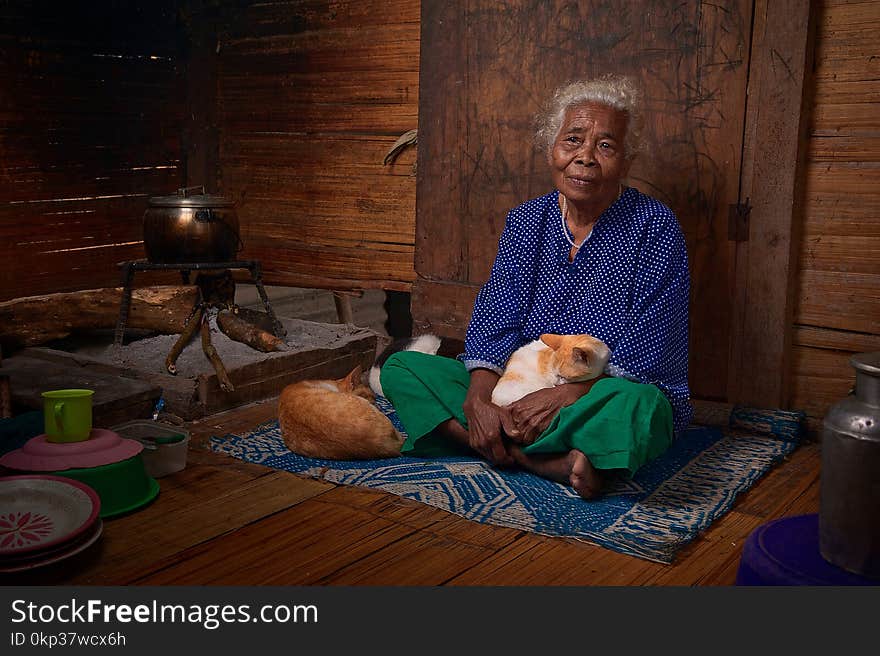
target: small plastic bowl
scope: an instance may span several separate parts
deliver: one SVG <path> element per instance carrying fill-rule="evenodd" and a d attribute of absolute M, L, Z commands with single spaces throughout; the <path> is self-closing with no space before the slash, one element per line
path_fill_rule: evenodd
<path fill-rule="evenodd" d="M 142 455 L 146 469 L 149 475 L 158 478 L 184 469 L 186 465 L 188 448 L 190 437 L 189 431 L 183 428 L 149 420 L 137 420 L 124 423 L 113 427 L 114 431 L 123 437 L 140 442 L 144 448 Z"/>
<path fill-rule="evenodd" d="M 79 481 L 93 488 L 98 494 L 101 501 L 100 518 L 108 518 L 127 513 L 143 507 L 155 499 L 159 492 L 159 483 L 147 473 L 141 454 L 110 464 L 93 467 L 66 470 L 54 472 L 53 475 L 64 477 Z"/>

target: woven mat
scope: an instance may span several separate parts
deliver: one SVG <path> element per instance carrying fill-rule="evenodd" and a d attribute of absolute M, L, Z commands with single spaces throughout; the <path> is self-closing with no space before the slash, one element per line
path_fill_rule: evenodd
<path fill-rule="evenodd" d="M 497 470 L 479 459 L 460 457 L 429 460 L 409 457 L 363 461 L 337 461 L 306 458 L 290 452 L 283 442 L 277 421 L 267 422 L 248 434 L 211 437 L 211 449 L 250 462 L 334 483 L 379 489 L 454 513 L 469 520 L 529 531 L 544 535 L 583 540 L 612 550 L 662 563 L 671 563 L 680 549 L 731 508 L 736 497 L 799 445 L 804 413 L 734 408 L 725 427 L 694 426 L 684 431 L 664 455 L 641 468 L 634 477 L 614 479 L 601 499 L 584 501 L 568 487 L 522 471 Z M 402 430 L 390 404 L 380 397 L 376 404 Z"/>

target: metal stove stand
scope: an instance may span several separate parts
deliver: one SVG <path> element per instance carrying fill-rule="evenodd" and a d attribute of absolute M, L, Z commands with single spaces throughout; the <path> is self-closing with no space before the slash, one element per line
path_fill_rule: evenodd
<path fill-rule="evenodd" d="M 262 272 L 261 263 L 257 260 L 240 260 L 228 262 L 204 263 L 153 263 L 146 260 L 123 261 L 119 265 L 122 271 L 122 297 L 120 305 L 120 311 L 114 335 L 114 343 L 117 347 L 122 344 L 130 309 L 132 287 L 135 273 L 139 271 L 164 270 L 180 270 L 184 284 L 189 284 L 190 275 L 191 271 L 212 270 L 247 269 L 256 287 L 268 315 L 271 319 L 275 336 L 282 340 L 286 335 L 286 331 L 274 313 L 262 282 Z"/>

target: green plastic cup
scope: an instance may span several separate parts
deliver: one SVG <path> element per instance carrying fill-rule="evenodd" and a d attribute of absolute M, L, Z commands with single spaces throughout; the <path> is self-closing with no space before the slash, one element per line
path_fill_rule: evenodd
<path fill-rule="evenodd" d="M 95 391 L 84 389 L 68 389 L 43 392 L 44 430 L 48 442 L 62 443 L 77 442 L 87 440 L 92 432 L 92 398 Z"/>

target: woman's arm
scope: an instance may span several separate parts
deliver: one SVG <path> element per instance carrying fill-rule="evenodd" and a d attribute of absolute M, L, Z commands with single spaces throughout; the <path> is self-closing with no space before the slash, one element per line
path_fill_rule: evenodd
<path fill-rule="evenodd" d="M 608 376 L 604 374 L 595 379 L 583 382 L 569 383 L 535 391 L 512 403 L 502 412 L 501 419 L 505 434 L 513 441 L 523 445 L 532 444 L 547 427 L 562 408 L 571 405 L 588 393 L 597 380 Z"/>
<path fill-rule="evenodd" d="M 509 356 L 521 345 L 522 318 L 519 309 L 522 272 L 519 270 L 515 218 L 512 211 L 508 216 L 505 227 L 499 240 L 498 251 L 489 278 L 477 294 L 465 341 L 465 352 L 460 358 L 468 370 L 485 369 L 501 374 Z"/>
<path fill-rule="evenodd" d="M 500 408 L 491 403 L 491 394 L 499 378 L 498 374 L 493 371 L 485 369 L 475 369 L 470 372 L 470 383 L 463 408 L 468 424 L 469 446 L 491 462 L 501 466 L 513 465 L 512 457 L 507 451 L 502 441 Z"/>

